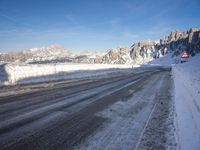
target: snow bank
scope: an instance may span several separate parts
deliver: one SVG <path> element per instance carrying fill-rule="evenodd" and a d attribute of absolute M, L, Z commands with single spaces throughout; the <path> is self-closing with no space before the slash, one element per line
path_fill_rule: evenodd
<path fill-rule="evenodd" d="M 173 54 L 169 53 L 163 56 L 158 59 L 155 59 L 149 62 L 149 64 L 154 65 L 171 66 L 170 65 L 174 63 L 174 58 L 173 60 L 172 55 Z"/>
<path fill-rule="evenodd" d="M 200 65 L 200 55 L 197 55 L 189 60 L 189 62 L 184 63 L 173 66 L 173 72 L 175 87 L 175 104 L 176 114 L 177 132 L 179 143 L 179 148 L 182 150 L 186 150 L 190 149 L 195 150 L 199 150 L 200 148 Z"/>
<path fill-rule="evenodd" d="M 63 64 L 30 64 L 22 65 L 11 64 L 1 65 L 0 68 L 0 85 L 8 84 L 19 84 L 39 82 L 44 82 L 54 80 L 59 80 L 73 78 L 77 78 L 93 76 L 109 74 L 110 73 L 124 71 L 124 69 L 132 68 L 134 66 L 126 65 L 116 65 L 96 64 L 65 64 L 61 63 Z"/>

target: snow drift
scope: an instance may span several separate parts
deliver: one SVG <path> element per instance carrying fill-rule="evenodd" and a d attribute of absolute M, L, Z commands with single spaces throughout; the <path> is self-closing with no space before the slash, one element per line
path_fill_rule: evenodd
<path fill-rule="evenodd" d="M 104 75 L 116 72 L 124 71 L 129 69 L 133 67 L 133 66 L 129 65 L 113 65 L 93 64 L 75 64 L 64 63 L 60 64 L 10 64 L 0 65 L 0 72 L 1 70 L 0 77 L 0 85 L 21 84 L 31 83 L 44 82 L 56 80 L 70 79 L 73 78 L 80 78 L 93 76 L 97 76 Z"/>
<path fill-rule="evenodd" d="M 177 129 L 179 144 L 179 148 L 182 150 L 186 150 L 190 149 L 195 150 L 199 150 L 200 148 L 200 66 L 199 68 L 200 60 L 200 54 L 198 54 L 198 55 L 190 59 L 189 62 L 184 63 L 173 66 L 173 72 L 175 87 L 175 107 L 177 115 L 176 118 L 177 125 Z"/>

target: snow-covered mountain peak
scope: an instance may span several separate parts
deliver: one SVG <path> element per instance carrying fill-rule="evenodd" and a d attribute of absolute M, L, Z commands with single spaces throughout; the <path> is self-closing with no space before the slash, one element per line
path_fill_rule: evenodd
<path fill-rule="evenodd" d="M 26 52 L 28 52 L 34 54 L 36 56 L 42 56 L 46 57 L 44 56 L 57 55 L 62 55 L 60 54 L 65 55 L 69 54 L 68 53 L 67 49 L 66 51 L 65 48 L 59 45 L 52 45 L 48 47 L 33 48 Z"/>

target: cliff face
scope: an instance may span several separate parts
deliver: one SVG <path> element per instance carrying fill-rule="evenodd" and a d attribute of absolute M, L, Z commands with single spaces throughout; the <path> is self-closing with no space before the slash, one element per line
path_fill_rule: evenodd
<path fill-rule="evenodd" d="M 126 48 L 119 47 L 117 48 L 109 49 L 107 53 L 108 54 L 106 54 L 101 58 L 99 58 L 96 62 L 96 63 L 111 64 L 125 64 L 130 62 L 131 60 L 130 55 L 129 51 L 130 53 L 130 48 Z"/>
<path fill-rule="evenodd" d="M 191 29 L 185 32 L 181 32 L 177 31 L 171 32 L 171 34 L 167 37 L 165 39 L 161 40 L 160 45 L 163 47 L 167 47 L 172 51 L 180 51 L 184 50 L 188 51 L 191 55 L 195 55 L 195 53 L 199 53 L 200 51 L 200 28 L 191 28 Z"/>
<path fill-rule="evenodd" d="M 154 41 L 141 41 L 137 43 L 132 46 L 130 51 L 130 55 L 132 59 L 134 62 L 135 63 L 141 63 L 145 61 L 148 61 L 152 59 L 156 59 L 158 58 L 162 55 L 166 54 L 167 49 L 162 49 L 162 51 L 160 46 L 159 48 L 158 42 Z"/>

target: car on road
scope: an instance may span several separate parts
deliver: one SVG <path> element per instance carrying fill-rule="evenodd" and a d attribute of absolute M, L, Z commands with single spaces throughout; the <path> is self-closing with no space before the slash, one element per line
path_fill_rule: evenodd
<path fill-rule="evenodd" d="M 180 56 L 181 62 L 182 63 L 187 62 L 189 59 L 189 55 L 187 51 L 183 51 Z"/>

